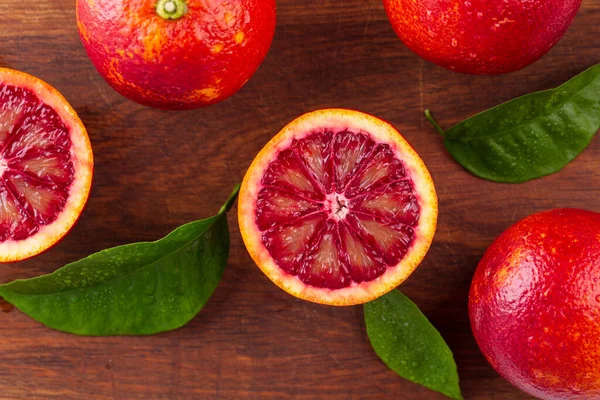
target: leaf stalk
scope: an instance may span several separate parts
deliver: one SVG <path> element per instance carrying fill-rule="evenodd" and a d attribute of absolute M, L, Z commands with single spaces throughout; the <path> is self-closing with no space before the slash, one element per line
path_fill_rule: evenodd
<path fill-rule="evenodd" d="M 424 111 L 424 113 L 426 118 L 431 124 L 434 128 L 440 135 L 444 136 L 445 132 L 444 131 L 439 125 L 433 117 L 429 109 L 428 109 Z"/>

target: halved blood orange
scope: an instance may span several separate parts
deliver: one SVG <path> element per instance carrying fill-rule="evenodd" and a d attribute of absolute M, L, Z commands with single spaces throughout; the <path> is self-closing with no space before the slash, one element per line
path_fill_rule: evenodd
<path fill-rule="evenodd" d="M 326 109 L 305 114 L 289 124 L 265 146 L 252 163 L 243 181 L 239 202 L 239 222 L 243 240 L 254 261 L 275 284 L 294 296 L 318 303 L 334 305 L 350 305 L 368 302 L 388 292 L 404 281 L 422 261 L 433 239 L 437 220 L 437 198 L 430 174 L 418 155 L 393 126 L 377 118 L 357 111 L 338 109 Z"/>
<path fill-rule="evenodd" d="M 87 200 L 91 185 L 93 169 L 93 157 L 90 142 L 83 124 L 67 101 L 52 87 L 35 77 L 15 70 L 0 68 L 0 262 L 18 261 L 34 256 L 49 248 L 61 239 L 71 228 L 78 218 Z"/>

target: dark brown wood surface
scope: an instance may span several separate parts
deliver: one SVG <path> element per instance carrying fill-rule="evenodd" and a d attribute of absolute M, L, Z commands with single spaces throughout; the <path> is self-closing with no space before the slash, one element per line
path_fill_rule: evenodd
<path fill-rule="evenodd" d="M 506 76 L 478 77 L 449 72 L 415 56 L 395 37 L 380 0 L 278 0 L 278 29 L 270 52 L 259 71 L 238 94 L 218 105 L 190 112 L 165 112 L 140 106 L 121 97 L 104 82 L 87 58 L 77 35 L 73 0 L 0 0 L 0 65 L 26 71 L 54 85 L 72 103 L 90 132 L 96 160 L 95 184 L 88 206 L 74 230 L 54 249 L 30 261 L 0 266 L 0 283 L 46 273 L 103 248 L 136 241 L 157 239 L 182 223 L 214 214 L 261 147 L 290 120 L 309 110 L 326 107 L 345 107 L 366 111 L 392 122 L 414 146 L 431 170 L 439 194 L 440 214 L 436 239 L 425 261 L 400 289 L 418 304 L 454 349 L 465 399 L 529 399 L 495 373 L 480 354 L 470 331 L 467 312 L 468 289 L 476 264 L 491 241 L 513 222 L 532 213 L 555 207 L 577 207 L 600 211 L 600 142 L 596 139 L 586 151 L 559 174 L 519 185 L 496 184 L 472 177 L 449 157 L 441 140 L 424 119 L 422 109 L 431 108 L 442 125 L 448 127 L 474 113 L 526 93 L 555 86 L 600 61 L 600 2 L 586 0 L 568 33 L 552 51 L 531 67 Z M 383 364 L 371 349 L 365 331 L 361 307 L 339 308 L 316 305 L 293 298 L 274 286 L 251 261 L 241 241 L 234 213 L 230 215 L 232 246 L 228 269 L 213 297 L 196 319 L 180 330 L 152 337 L 80 338 L 50 330 L 3 304 L 0 314 L 0 399 L 431 399 L 443 397 L 398 377 Z"/>

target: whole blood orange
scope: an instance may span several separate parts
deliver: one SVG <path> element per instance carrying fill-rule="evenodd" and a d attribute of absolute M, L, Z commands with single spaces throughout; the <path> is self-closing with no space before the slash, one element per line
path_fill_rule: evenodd
<path fill-rule="evenodd" d="M 471 288 L 469 306 L 472 328 L 476 339 L 483 353 L 494 368 L 513 384 L 528 393 L 542 399 L 600 399 L 600 213 L 574 209 L 557 209 L 532 215 L 509 228 L 487 250 L 476 271 Z"/>
<path fill-rule="evenodd" d="M 9 69 L 0 68 L 0 262 L 16 261 L 34 256 L 54 245 L 67 233 L 77 220 L 87 200 L 91 185 L 93 169 L 93 158 L 90 142 L 85 128 L 75 112 L 65 99 L 53 88 L 33 76 Z"/>
<path fill-rule="evenodd" d="M 236 93 L 253 75 L 268 52 L 275 31 L 275 0 L 251 0 L 237 1 L 203 0 L 78 0 L 77 5 L 77 18 L 80 37 L 90 59 L 107 82 L 122 95 L 141 104 L 164 109 L 191 109 L 216 103 Z"/>
<path fill-rule="evenodd" d="M 437 218 L 437 198 L 431 177 L 421 159 L 400 134 L 389 124 L 375 117 L 356 111 L 337 109 L 325 109 L 305 114 L 289 124 L 265 146 L 252 163 L 242 183 L 239 204 L 239 224 L 245 244 L 254 261 L 275 284 L 294 296 L 318 303 L 334 305 L 351 305 L 370 301 L 393 289 L 407 278 L 422 261 L 433 239 Z"/>
<path fill-rule="evenodd" d="M 394 29 L 403 42 L 413 51 L 422 57 L 443 67 L 459 72 L 475 74 L 500 74 L 518 70 L 532 64 L 552 48 L 566 32 L 581 4 L 581 0 L 472 0 L 468 1 L 446 0 L 384 0 L 386 11 Z"/>

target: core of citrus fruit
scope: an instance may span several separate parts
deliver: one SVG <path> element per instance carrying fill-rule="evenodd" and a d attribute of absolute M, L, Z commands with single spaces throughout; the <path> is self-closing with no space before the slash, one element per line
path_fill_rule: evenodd
<path fill-rule="evenodd" d="M 551 400 L 582 399 L 600 399 L 600 213 L 576 209 L 555 209 L 532 215 L 516 223 L 499 236 L 488 249 L 479 264 L 473 278 L 469 299 L 469 312 L 473 333 L 482 352 L 493 367 L 515 386 L 537 398 Z"/>
<path fill-rule="evenodd" d="M 255 159 L 246 174 L 240 191 L 239 208 L 239 224 L 245 244 L 254 261 L 275 284 L 294 296 L 318 303 L 334 305 L 350 305 L 368 302 L 390 291 L 406 279 L 422 261 L 433 239 L 437 218 L 437 197 L 430 175 L 421 159 L 400 134 L 389 124 L 375 117 L 356 111 L 337 109 L 325 109 L 305 114 L 289 124 L 265 146 Z"/>
<path fill-rule="evenodd" d="M 55 244 L 67 233 L 77 220 L 87 200 L 91 185 L 93 169 L 93 157 L 88 135 L 81 121 L 66 100 L 54 88 L 34 77 L 24 73 L 0 67 L 0 262 L 6 262 L 22 260 L 38 254 Z"/>
<path fill-rule="evenodd" d="M 77 0 L 77 20 L 80 37 L 87 54 L 104 79 L 118 92 L 129 99 L 148 106 L 166 109 L 192 109 L 216 103 L 234 94 L 252 77 L 267 54 L 274 35 L 276 19 L 275 0 L 248 0 L 240 1 L 204 0 Z"/>

